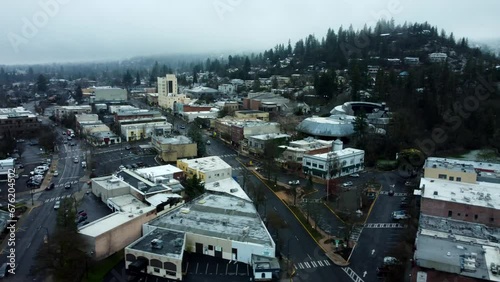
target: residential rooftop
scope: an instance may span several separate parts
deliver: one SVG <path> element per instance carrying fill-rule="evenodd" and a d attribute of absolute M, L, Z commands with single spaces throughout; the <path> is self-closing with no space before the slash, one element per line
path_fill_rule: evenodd
<path fill-rule="evenodd" d="M 354 116 L 344 115 L 333 115 L 329 117 L 318 117 L 316 116 L 304 119 L 297 127 L 297 130 L 304 132 L 308 134 L 319 136 L 338 137 L 343 137 L 351 135 L 354 133 L 354 129 L 353 122 L 355 118 Z"/>
<path fill-rule="evenodd" d="M 185 163 L 186 163 L 189 168 L 193 170 L 199 170 L 199 171 L 204 173 L 217 170 L 230 168 L 232 167 L 219 157 L 217 156 L 211 156 L 209 157 L 200 158 L 192 159 L 185 159 L 179 160 Z"/>
<path fill-rule="evenodd" d="M 205 183 L 205 190 L 210 191 L 216 193 L 221 193 L 231 195 L 240 199 L 250 202 L 253 202 L 241 187 L 237 181 L 232 178 L 227 178 L 225 179 L 220 180 L 213 182 Z"/>
<path fill-rule="evenodd" d="M 231 196 L 209 194 L 205 194 L 185 205 L 175 209 L 149 222 L 148 225 L 186 232 L 236 241 L 267 245 L 271 248 L 275 245 L 253 204 L 247 202 Z"/>
<path fill-rule="evenodd" d="M 148 194 L 162 192 L 160 191 L 167 192 L 175 192 L 173 188 L 164 184 L 158 184 L 148 180 L 144 178 L 138 174 L 133 171 L 127 169 L 123 169 L 116 175 L 121 178 L 125 182 L 129 184 L 131 188 L 142 194 Z"/>
<path fill-rule="evenodd" d="M 160 228 L 155 229 L 139 239 L 128 246 L 127 249 L 136 250 L 143 252 L 146 252 L 178 259 L 182 257 L 184 249 L 185 239 L 185 233 L 177 231 L 164 229 Z"/>
<path fill-rule="evenodd" d="M 182 173 L 183 171 L 175 166 L 171 165 L 160 165 L 162 166 L 157 166 L 144 168 L 136 169 L 135 172 L 151 181 L 155 181 L 155 178 L 164 176 L 168 176 L 172 175 L 176 173 Z"/>
<path fill-rule="evenodd" d="M 454 202 L 468 205 L 484 207 L 494 209 L 500 209 L 500 185 L 493 183 L 485 182 L 469 183 L 443 180 L 439 179 L 435 179 L 421 178 L 420 182 L 420 186 L 422 190 L 422 198 L 427 198 L 441 201 Z"/>
<path fill-rule="evenodd" d="M 32 113 L 32 112 L 28 110 L 23 107 L 17 107 L 13 108 L 0 108 L 0 119 L 14 118 L 17 117 L 30 117 L 34 118 L 37 116 Z"/>

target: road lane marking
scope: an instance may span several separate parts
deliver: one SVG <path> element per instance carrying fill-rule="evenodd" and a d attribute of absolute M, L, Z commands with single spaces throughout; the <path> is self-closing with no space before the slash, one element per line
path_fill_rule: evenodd
<path fill-rule="evenodd" d="M 313 261 L 311 261 L 311 263 L 314 268 L 318 267 L 318 265 Z"/>
<path fill-rule="evenodd" d="M 304 264 L 307 268 L 311 268 L 310 264 L 308 262 L 304 262 Z"/>
<path fill-rule="evenodd" d="M 317 262 L 322 268 L 324 265 L 321 261 L 317 261 Z"/>
<path fill-rule="evenodd" d="M 303 263 L 298 263 L 300 269 L 303 269 L 305 267 L 301 264 Z"/>
<path fill-rule="evenodd" d="M 329 266 L 330 265 L 331 265 L 329 261 L 327 260 L 323 260 L 325 264 Z"/>

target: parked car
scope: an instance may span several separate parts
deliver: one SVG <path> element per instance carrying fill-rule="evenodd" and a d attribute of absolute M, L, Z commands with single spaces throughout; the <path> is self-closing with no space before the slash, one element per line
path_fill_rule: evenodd
<path fill-rule="evenodd" d="M 144 162 L 137 162 L 136 164 L 140 167 L 144 167 L 145 166 Z"/>
<path fill-rule="evenodd" d="M 395 220 L 399 220 L 408 219 L 410 218 L 409 214 L 405 211 L 403 210 L 399 210 L 401 211 L 396 211 L 392 212 L 392 218 Z"/>
<path fill-rule="evenodd" d="M 357 177 L 355 178 L 360 177 L 360 175 L 356 173 L 349 175 L 352 177 Z"/>
<path fill-rule="evenodd" d="M 65 183 L 64 188 L 66 189 L 70 189 L 71 188 L 71 184 L 72 183 L 69 182 Z"/>
<path fill-rule="evenodd" d="M 400 207 L 403 208 L 407 208 L 409 205 L 408 201 L 401 201 L 400 203 Z"/>
<path fill-rule="evenodd" d="M 395 194 L 394 190 L 390 189 L 392 190 L 389 190 L 388 195 L 390 196 L 394 196 L 394 192 Z"/>
<path fill-rule="evenodd" d="M 73 161 L 75 162 L 73 163 L 79 163 L 79 161 L 77 157 L 75 157 Z"/>
<path fill-rule="evenodd" d="M 290 185 L 299 185 L 300 184 L 300 180 L 292 180 L 287 183 Z"/>
<path fill-rule="evenodd" d="M 70 146 L 75 146 L 76 145 L 73 141 L 72 143 L 71 141 Z"/>
<path fill-rule="evenodd" d="M 72 139 L 69 135 L 67 138 L 68 141 L 71 141 Z"/>
<path fill-rule="evenodd" d="M 80 210 L 79 212 L 78 210 L 78 215 L 81 216 L 87 216 L 87 214 L 85 210 Z"/>
<path fill-rule="evenodd" d="M 180 128 L 181 129 L 185 129 L 186 128 L 185 125 L 181 125 Z"/>
<path fill-rule="evenodd" d="M 138 165 L 134 163 L 135 164 L 131 164 L 132 168 L 136 169 L 136 168 L 140 167 Z"/>
<path fill-rule="evenodd" d="M 207 140 L 206 144 L 209 145 L 211 144 L 211 141 L 209 140 Z"/>
<path fill-rule="evenodd" d="M 68 144 L 68 141 L 66 140 L 63 141 L 64 144 Z"/>
<path fill-rule="evenodd" d="M 60 201 L 56 201 L 54 207 L 55 210 L 58 210 L 60 207 Z"/>
<path fill-rule="evenodd" d="M 119 166 L 119 170 L 121 170 L 125 169 L 125 166 L 121 165 Z"/>
<path fill-rule="evenodd" d="M 402 263 L 399 260 L 394 257 L 384 257 L 383 261 L 383 265 L 386 266 L 400 265 Z"/>
<path fill-rule="evenodd" d="M 59 175 L 59 174 L 57 170 L 53 172 L 53 176 L 56 177 Z"/>

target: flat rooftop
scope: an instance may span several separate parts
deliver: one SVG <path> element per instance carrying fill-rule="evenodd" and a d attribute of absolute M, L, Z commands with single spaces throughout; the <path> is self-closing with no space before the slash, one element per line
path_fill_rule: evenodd
<path fill-rule="evenodd" d="M 149 179 L 153 179 L 156 177 L 174 175 L 172 174 L 184 172 L 183 171 L 175 166 L 171 165 L 160 165 L 162 166 L 157 166 L 144 168 L 136 169 L 136 173 L 140 174 L 140 175 Z"/>
<path fill-rule="evenodd" d="M 231 196 L 209 194 L 205 194 L 191 202 L 164 214 L 164 215 L 149 222 L 148 225 L 160 227 L 168 229 L 181 231 L 224 239 L 229 239 L 234 241 L 254 243 L 273 247 L 274 243 L 253 204 L 247 202 Z"/>
<path fill-rule="evenodd" d="M 178 259 L 182 259 L 184 249 L 185 239 L 185 233 L 177 231 L 164 229 L 160 228 L 156 228 L 156 229 L 129 245 L 126 249 L 136 250 L 169 257 Z M 155 244 L 159 247 L 153 248 L 153 242 L 158 242 Z"/>
<path fill-rule="evenodd" d="M 359 149 L 349 148 L 345 148 L 347 149 L 344 149 L 337 151 L 325 153 L 313 155 L 315 158 L 327 159 L 328 158 L 328 154 L 332 154 L 338 156 L 338 157 L 342 157 L 352 155 L 363 153 L 364 153 L 364 151 Z"/>
<path fill-rule="evenodd" d="M 119 196 L 107 199 L 109 200 L 107 201 L 112 203 L 117 207 L 119 207 L 121 211 L 126 212 L 132 213 L 136 214 L 139 210 L 149 207 L 150 206 L 140 201 L 132 195 L 131 194 L 127 194 L 125 195 Z"/>
<path fill-rule="evenodd" d="M 129 221 L 134 220 L 138 215 L 126 212 L 116 212 L 97 220 L 90 223 L 79 228 L 79 233 L 92 237 L 96 237 L 109 231 L 124 224 Z M 156 209 L 156 207 L 148 207 L 142 209 L 143 213 L 146 213 Z"/>
<path fill-rule="evenodd" d="M 458 170 L 462 166 L 468 169 L 472 168 L 479 171 L 496 173 L 500 173 L 500 164 L 496 163 L 481 162 L 475 161 L 464 160 L 456 159 L 428 157 L 424 166 L 427 167 L 434 165 L 434 164 L 439 165 L 439 164 L 443 165 L 447 165 L 451 167 L 450 169 L 457 167 Z"/>
<path fill-rule="evenodd" d="M 489 259 L 493 259 L 492 254 L 488 254 L 486 250 L 483 246 L 474 244 L 468 244 L 464 242 L 456 242 L 447 238 L 447 234 L 440 235 L 430 232 L 424 232 L 420 231 L 416 240 L 416 250 L 414 255 L 417 265 L 442 271 L 456 273 L 466 276 L 493 281 L 500 281 L 500 277 L 492 275 L 489 269 L 490 262 L 496 262 Z M 469 259 L 474 257 L 473 270 L 469 271 L 463 270 L 464 262 L 465 258 Z"/>
<path fill-rule="evenodd" d="M 253 202 L 252 201 L 241 187 L 237 181 L 232 178 L 227 178 L 225 179 L 219 180 L 214 182 L 210 182 L 205 184 L 205 190 L 217 193 L 222 193 L 230 195 L 249 202 Z"/>
<path fill-rule="evenodd" d="M 93 181 L 97 184 L 103 188 L 107 190 L 112 190 L 122 188 L 129 188 L 130 186 L 129 184 L 123 181 L 119 178 L 115 176 L 111 175 L 113 176 L 107 176 L 95 178 L 92 178 L 92 182 Z"/>
<path fill-rule="evenodd" d="M 173 137 L 153 136 L 152 143 L 157 142 L 155 143 L 162 144 L 170 144 L 175 145 L 190 144 L 194 142 L 190 139 L 191 138 L 184 136 L 181 135 Z"/>
<path fill-rule="evenodd" d="M 457 171 L 461 171 L 471 173 L 475 173 L 475 169 L 473 165 L 469 164 L 466 164 L 462 162 L 458 162 L 458 160 L 449 159 L 437 158 L 427 158 L 427 159 L 424 165 L 424 168 L 433 168 L 450 170 Z"/>
<path fill-rule="evenodd" d="M 232 167 L 219 157 L 217 156 L 212 156 L 208 157 L 193 159 L 185 159 L 179 160 L 187 164 L 189 168 L 194 170 L 198 170 L 205 173 L 208 172 L 223 169 L 232 169 L 230 168 Z"/>
<path fill-rule="evenodd" d="M 255 139 L 259 140 L 264 141 L 275 139 L 284 138 L 290 138 L 291 136 L 287 134 L 277 133 L 272 133 L 268 134 L 264 134 L 251 136 L 247 137 L 250 139 Z"/>
<path fill-rule="evenodd" d="M 422 198 L 426 198 L 443 201 L 459 203 L 469 205 L 485 207 L 495 209 L 500 209 L 500 185 L 495 183 L 483 182 L 471 183 L 459 182 L 436 179 L 421 178 L 420 182 L 420 186 L 422 189 Z"/>

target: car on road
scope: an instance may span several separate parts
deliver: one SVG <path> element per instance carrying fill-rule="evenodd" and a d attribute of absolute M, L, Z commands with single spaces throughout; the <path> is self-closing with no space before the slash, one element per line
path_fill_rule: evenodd
<path fill-rule="evenodd" d="M 73 161 L 75 162 L 73 163 L 79 163 L 79 162 L 78 158 L 75 157 Z"/>
<path fill-rule="evenodd" d="M 388 256 L 389 257 L 384 257 L 383 262 L 383 266 L 387 266 L 400 265 L 401 263 L 397 258 Z"/>
<path fill-rule="evenodd" d="M 63 141 L 64 144 L 68 144 L 68 141 L 66 140 Z"/>
<path fill-rule="evenodd" d="M 71 184 L 72 183 L 69 182 L 65 183 L 64 188 L 66 189 L 70 189 L 71 188 Z"/>
<path fill-rule="evenodd" d="M 180 129 L 185 129 L 186 128 L 183 124 L 182 126 L 181 124 Z"/>
<path fill-rule="evenodd" d="M 394 190 L 390 189 L 392 190 L 389 190 L 388 195 L 390 196 L 394 196 L 394 192 L 395 194 Z"/>
<path fill-rule="evenodd" d="M 300 180 L 292 180 L 287 183 L 290 185 L 299 185 L 300 184 Z"/>
<path fill-rule="evenodd" d="M 69 135 L 67 138 L 68 141 L 71 141 L 72 139 Z"/>
<path fill-rule="evenodd" d="M 410 218 L 409 214 L 405 211 L 404 210 L 400 210 L 398 211 L 393 211 L 392 214 L 392 218 L 395 220 L 401 220 L 408 219 Z"/>
<path fill-rule="evenodd" d="M 60 201 L 56 201 L 54 207 L 55 210 L 58 210 L 60 207 Z"/>
<path fill-rule="evenodd" d="M 47 186 L 45 190 L 48 190 L 46 191 L 51 190 L 55 188 L 55 185 L 56 184 L 52 183 L 48 186 Z"/>
<path fill-rule="evenodd" d="M 403 208 L 408 208 L 409 206 L 409 202 L 405 200 L 404 202 L 403 199 L 400 203 L 400 207 Z"/>
<path fill-rule="evenodd" d="M 66 131 L 65 133 L 63 130 L 62 135 L 66 135 Z"/>
<path fill-rule="evenodd" d="M 53 172 L 53 176 L 56 177 L 59 175 L 59 174 L 57 170 Z"/>
<path fill-rule="evenodd" d="M 352 186 L 353 184 L 353 182 L 349 181 L 344 183 L 341 185 L 344 187 Z"/>
<path fill-rule="evenodd" d="M 75 146 L 76 145 L 73 141 L 72 143 L 71 141 L 70 146 Z"/>
<path fill-rule="evenodd" d="M 353 177 L 357 177 L 356 178 L 361 176 L 357 173 L 352 174 L 349 176 Z"/>
<path fill-rule="evenodd" d="M 126 168 L 125 166 L 121 165 L 119 166 L 119 170 L 122 170 Z"/>
<path fill-rule="evenodd" d="M 126 146 L 125 147 L 126 150 L 130 150 L 131 148 L 132 147 L 128 145 Z"/>
<path fill-rule="evenodd" d="M 208 139 L 206 142 L 207 145 L 210 145 L 211 143 L 210 139 L 209 141 Z"/>

